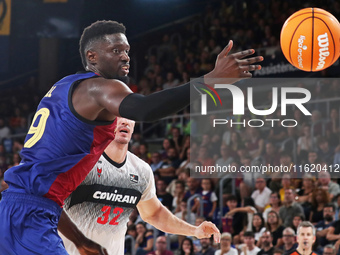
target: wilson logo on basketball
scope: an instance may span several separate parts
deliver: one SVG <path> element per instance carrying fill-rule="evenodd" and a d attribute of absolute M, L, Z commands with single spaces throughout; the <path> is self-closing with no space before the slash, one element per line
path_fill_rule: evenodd
<path fill-rule="evenodd" d="M 319 51 L 319 60 L 318 65 L 316 68 L 316 70 L 319 70 L 324 68 L 325 62 L 326 57 L 327 57 L 330 55 L 328 47 L 329 46 L 329 42 L 327 33 L 323 34 L 322 34 L 317 37 L 318 41 Z"/>

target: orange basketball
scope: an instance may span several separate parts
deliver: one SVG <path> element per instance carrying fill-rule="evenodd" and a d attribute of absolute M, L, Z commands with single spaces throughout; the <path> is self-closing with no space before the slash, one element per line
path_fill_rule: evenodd
<path fill-rule="evenodd" d="M 331 14 L 323 9 L 315 8 L 306 8 L 296 12 L 287 19 L 282 28 L 280 38 L 281 48 L 287 60 L 293 65 L 299 69 L 306 71 L 320 71 L 330 66 L 338 59 L 340 52 L 340 25 L 337 19 Z"/>

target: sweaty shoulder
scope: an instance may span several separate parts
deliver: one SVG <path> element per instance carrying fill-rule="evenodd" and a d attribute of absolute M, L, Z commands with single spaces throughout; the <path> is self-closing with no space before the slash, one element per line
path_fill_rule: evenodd
<path fill-rule="evenodd" d="M 84 80 L 79 83 L 74 90 L 72 96 L 72 103 L 74 108 L 76 112 L 86 119 L 90 120 L 111 121 L 117 116 L 119 116 L 119 107 L 121 102 L 126 96 L 132 92 L 127 85 L 122 82 L 118 80 L 112 79 L 106 79 L 102 77 L 97 77 Z"/>

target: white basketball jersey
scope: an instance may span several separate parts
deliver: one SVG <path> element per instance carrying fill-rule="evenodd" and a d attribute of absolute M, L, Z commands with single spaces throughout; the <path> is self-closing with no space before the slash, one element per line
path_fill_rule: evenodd
<path fill-rule="evenodd" d="M 153 173 L 150 166 L 145 162 L 133 154 L 128 152 L 125 162 L 118 164 L 112 160 L 104 153 L 86 178 L 81 184 L 65 201 L 64 209 L 82 232 L 90 239 L 98 243 L 107 249 L 110 255 L 120 255 L 124 254 L 124 247 L 125 235 L 130 215 L 140 200 L 148 200 L 155 196 L 155 186 Z M 75 245 L 60 233 L 59 234 L 63 239 L 67 252 L 72 255 L 79 253 Z"/>

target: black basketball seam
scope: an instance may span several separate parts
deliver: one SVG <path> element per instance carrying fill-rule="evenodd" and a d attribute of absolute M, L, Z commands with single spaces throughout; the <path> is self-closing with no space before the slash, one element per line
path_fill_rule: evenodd
<path fill-rule="evenodd" d="M 291 40 L 289 46 L 289 57 L 291 61 L 289 62 L 293 63 L 291 55 L 291 45 L 295 34 L 297 30 L 301 24 L 302 23 L 306 20 L 311 18 L 312 17 L 308 17 L 304 19 L 298 24 L 291 37 Z"/>
<path fill-rule="evenodd" d="M 312 8 L 312 43 L 311 48 L 312 46 L 311 59 L 311 72 L 313 69 L 313 59 L 314 55 L 313 57 L 314 45 L 314 8 Z"/>

